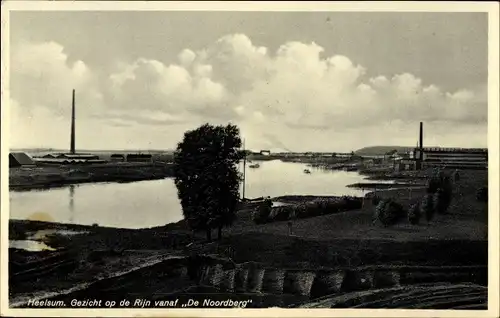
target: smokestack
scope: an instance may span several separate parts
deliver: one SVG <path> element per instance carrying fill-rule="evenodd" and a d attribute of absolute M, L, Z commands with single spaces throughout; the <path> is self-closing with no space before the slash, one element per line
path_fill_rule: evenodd
<path fill-rule="evenodd" d="M 423 122 L 420 122 L 420 126 L 419 141 L 420 151 L 420 160 L 423 160 Z"/>
<path fill-rule="evenodd" d="M 423 148 L 423 122 L 420 122 L 420 126 L 419 141 L 420 148 Z"/>
<path fill-rule="evenodd" d="M 73 88 L 72 95 L 72 108 L 71 125 L 71 129 L 70 152 L 71 154 L 75 154 L 75 91 Z"/>

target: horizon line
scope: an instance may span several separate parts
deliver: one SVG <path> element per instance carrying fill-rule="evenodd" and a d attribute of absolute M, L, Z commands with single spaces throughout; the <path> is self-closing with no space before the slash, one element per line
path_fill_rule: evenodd
<path fill-rule="evenodd" d="M 413 146 L 406 146 L 386 145 L 388 146 L 380 145 L 373 146 L 365 146 L 355 150 L 347 151 L 315 151 L 311 150 L 305 151 L 287 151 L 283 149 L 285 151 L 275 151 L 278 153 L 348 153 L 353 151 L 355 152 L 361 150 L 365 148 L 380 148 L 378 147 L 388 148 L 392 147 L 399 148 L 409 148 L 413 149 L 417 147 Z M 114 152 L 112 151 L 121 152 L 127 152 L 131 151 L 140 152 L 174 152 L 176 149 L 150 149 L 133 148 L 129 149 L 81 149 L 74 152 Z M 13 147 L 8 149 L 11 151 L 17 151 L 28 150 L 43 151 L 59 153 L 63 153 L 67 152 L 67 149 L 54 148 L 48 147 Z M 488 149 L 488 147 L 464 147 L 432 146 L 426 146 L 423 148 L 427 148 L 460 149 Z M 255 151 L 250 149 L 246 150 Z M 261 151 L 264 149 L 260 149 Z"/>

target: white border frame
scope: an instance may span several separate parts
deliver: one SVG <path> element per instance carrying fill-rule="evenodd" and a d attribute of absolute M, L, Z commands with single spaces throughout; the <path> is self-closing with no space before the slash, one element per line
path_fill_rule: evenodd
<path fill-rule="evenodd" d="M 81 317 L 95 316 L 106 317 L 116 316 L 125 317 L 153 316 L 158 317 L 268 317 L 272 316 L 301 317 L 307 316 L 324 317 L 499 317 L 499 192 L 499 20 L 499 4 L 495 2 L 410 2 L 403 1 L 385 2 L 358 1 L 346 2 L 286 2 L 260 1 L 256 2 L 224 1 L 143 2 L 133 1 L 8 1 L 2 2 L 1 19 L 2 23 L 1 70 L 1 116 L 1 157 L 1 225 L 0 229 L 1 237 L 0 252 L 1 264 L 0 307 L 2 316 L 47 317 L 58 317 L 62 316 Z M 489 24 L 488 69 L 488 130 L 489 168 L 489 217 L 488 232 L 489 248 L 488 277 L 489 281 L 488 302 L 489 307 L 487 311 L 470 310 L 438 310 L 344 309 L 269 309 L 136 309 L 8 309 L 8 265 L 7 260 L 8 242 L 9 200 L 4 199 L 9 196 L 8 184 L 9 120 L 9 90 L 9 11 L 54 11 L 234 11 L 335 11 L 354 12 L 358 11 L 383 12 L 487 12 Z"/>

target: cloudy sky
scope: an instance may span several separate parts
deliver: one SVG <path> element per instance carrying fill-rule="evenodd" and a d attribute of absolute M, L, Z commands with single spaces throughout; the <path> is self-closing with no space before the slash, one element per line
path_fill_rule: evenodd
<path fill-rule="evenodd" d="M 417 145 L 418 121 L 425 121 L 425 145 L 476 147 L 487 147 L 487 16 L 483 13 L 431 13 L 205 12 L 10 12 L 10 105 L 11 147 L 41 147 L 68 148 L 71 108 L 71 89 L 76 88 L 77 104 L 77 149 L 174 149 L 185 131 L 206 122 L 217 124 L 234 123 L 239 126 L 249 148 L 300 151 L 349 151 L 372 145 Z"/>

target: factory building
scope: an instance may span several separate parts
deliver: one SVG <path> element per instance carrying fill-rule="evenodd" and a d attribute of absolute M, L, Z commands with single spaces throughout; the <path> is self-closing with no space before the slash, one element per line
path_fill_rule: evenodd
<path fill-rule="evenodd" d="M 421 121 L 420 126 L 419 143 L 415 149 L 410 153 L 408 158 L 403 158 L 394 163 L 394 171 L 425 169 L 435 167 L 453 169 L 467 169 L 484 170 L 488 168 L 488 149 L 482 148 L 452 148 L 430 147 L 423 147 L 423 124 Z"/>
<path fill-rule="evenodd" d="M 13 152 L 9 153 L 9 168 L 18 167 L 34 167 L 35 163 L 30 156 L 23 152 Z"/>
<path fill-rule="evenodd" d="M 431 167 L 437 167 L 455 169 L 479 169 L 483 170 L 488 168 L 488 150 L 480 148 L 469 149 L 457 148 L 424 148 L 421 150 L 417 150 L 417 156 L 419 156 L 422 151 L 422 159 L 421 166 L 423 169 Z"/>
<path fill-rule="evenodd" d="M 150 154 L 128 154 L 126 157 L 126 161 L 129 162 L 152 162 L 153 160 L 152 155 Z"/>
<path fill-rule="evenodd" d="M 125 156 L 122 154 L 112 154 L 110 157 L 110 161 L 113 162 L 124 162 L 125 160 Z"/>

